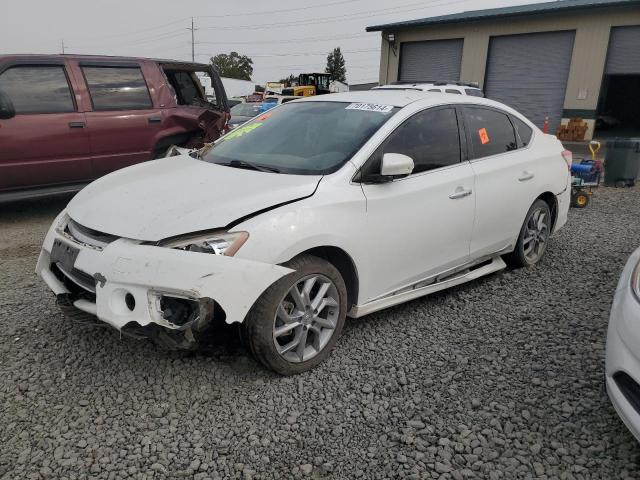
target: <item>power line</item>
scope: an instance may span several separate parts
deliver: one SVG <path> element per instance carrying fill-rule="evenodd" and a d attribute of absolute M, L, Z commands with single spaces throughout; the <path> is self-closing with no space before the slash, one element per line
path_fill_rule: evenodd
<path fill-rule="evenodd" d="M 353 20 L 369 18 L 383 15 L 389 13 L 403 13 L 430 8 L 436 6 L 450 5 L 469 1 L 467 0 L 455 0 L 437 4 L 424 1 L 410 4 L 402 5 L 399 7 L 411 7 L 420 6 L 411 9 L 394 7 L 375 10 L 364 13 L 347 14 L 334 16 L 317 18 L 312 20 L 302 20 L 283 22 L 226 26 L 204 27 L 202 29 L 223 30 L 238 30 L 242 29 L 253 30 L 258 30 L 268 28 L 294 26 L 303 26 L 327 23 L 343 20 Z"/>
<path fill-rule="evenodd" d="M 245 55 L 254 58 L 286 57 L 293 56 L 326 56 L 329 52 L 312 52 L 290 53 L 259 54 L 246 53 Z M 347 50 L 342 50 L 342 53 L 363 53 L 378 52 L 381 50 L 378 48 L 373 48 L 369 49 Z M 196 56 L 209 56 L 211 55 L 205 54 L 196 54 Z"/>
<path fill-rule="evenodd" d="M 198 16 L 198 18 L 224 18 L 244 16 L 251 15 L 263 15 L 285 13 L 307 10 L 315 8 L 325 8 L 330 6 L 339 5 L 350 3 L 358 2 L 364 0 L 343 0 L 341 1 L 332 2 L 328 3 L 324 3 L 317 5 L 278 10 L 270 10 L 258 11 L 243 13 L 232 14 L 214 15 L 210 15 Z"/>
<path fill-rule="evenodd" d="M 266 40 L 261 40 L 257 43 L 263 44 L 284 44 L 293 42 L 300 43 L 316 42 L 325 40 L 329 41 L 349 39 L 370 37 L 370 35 L 366 33 L 362 34 L 346 35 L 331 37 L 321 36 L 323 37 L 292 38 L 264 41 Z M 196 42 L 199 44 L 226 45 L 256 45 L 257 41 L 224 42 L 207 41 Z"/>

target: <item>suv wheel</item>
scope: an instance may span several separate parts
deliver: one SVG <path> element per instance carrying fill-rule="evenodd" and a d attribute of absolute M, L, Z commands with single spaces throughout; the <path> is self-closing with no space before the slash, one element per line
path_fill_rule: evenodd
<path fill-rule="evenodd" d="M 528 212 L 520 232 L 516 246 L 513 252 L 505 257 L 510 266 L 517 268 L 532 266 L 539 262 L 544 255 L 551 231 L 551 214 L 549 206 L 545 201 L 538 199 L 533 204 Z"/>
<path fill-rule="evenodd" d="M 338 270 L 330 263 L 320 258 L 309 255 L 302 255 L 284 265 L 296 271 L 279 280 L 266 290 L 253 306 L 240 328 L 243 341 L 256 359 L 267 367 L 283 375 L 291 375 L 311 369 L 326 359 L 340 335 L 346 318 L 347 300 L 346 286 Z"/>

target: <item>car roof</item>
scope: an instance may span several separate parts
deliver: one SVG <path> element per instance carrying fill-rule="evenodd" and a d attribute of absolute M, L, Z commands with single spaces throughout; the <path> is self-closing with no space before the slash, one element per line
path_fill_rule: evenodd
<path fill-rule="evenodd" d="M 10 60 L 11 61 L 38 61 L 72 59 L 82 61 L 101 61 L 114 62 L 137 61 L 148 61 L 166 64 L 175 64 L 190 65 L 207 66 L 207 64 L 196 62 L 177 60 L 142 57 L 120 56 L 99 55 L 81 54 L 10 54 L 4 55 L 0 54 L 0 61 Z"/>
<path fill-rule="evenodd" d="M 323 101 L 353 103 L 365 103 L 391 105 L 397 107 L 404 107 L 415 102 L 420 102 L 427 106 L 431 105 L 454 104 L 475 104 L 493 107 L 512 112 L 515 111 L 503 104 L 486 98 L 467 95 L 453 94 L 438 92 L 430 92 L 418 90 L 397 89 L 379 90 L 371 89 L 373 90 L 348 92 L 320 95 L 307 97 L 303 97 L 295 102 L 319 102 Z"/>

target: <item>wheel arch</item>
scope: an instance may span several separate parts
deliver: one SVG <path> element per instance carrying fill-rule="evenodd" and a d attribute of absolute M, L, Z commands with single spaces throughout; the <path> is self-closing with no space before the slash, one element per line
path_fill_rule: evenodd
<path fill-rule="evenodd" d="M 347 311 L 349 311 L 353 305 L 357 304 L 359 288 L 358 272 L 355 263 L 349 254 L 340 247 L 328 246 L 319 246 L 311 248 L 299 253 L 296 257 L 305 254 L 313 255 L 324 259 L 337 268 L 344 280 L 347 290 Z"/>
<path fill-rule="evenodd" d="M 198 132 L 190 131 L 184 131 L 186 132 L 173 133 L 166 135 L 161 136 L 155 139 L 153 146 L 152 154 L 154 159 L 159 157 L 157 155 L 163 154 L 170 146 L 175 145 L 180 145 L 184 144 L 189 141 L 192 136 Z"/>
<path fill-rule="evenodd" d="M 544 201 L 548 205 L 551 212 L 551 227 L 550 229 L 552 233 L 555 226 L 558 214 L 558 204 L 556 196 L 551 191 L 546 191 L 537 197 L 536 200 L 540 199 Z"/>

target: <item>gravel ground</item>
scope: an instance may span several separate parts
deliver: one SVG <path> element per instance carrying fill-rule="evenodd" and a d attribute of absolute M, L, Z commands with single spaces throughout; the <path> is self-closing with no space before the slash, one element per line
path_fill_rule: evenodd
<path fill-rule="evenodd" d="M 335 478 L 503 478 L 640 478 L 640 448 L 613 411 L 603 387 L 604 351 L 608 311 L 618 277 L 626 258 L 640 243 L 640 189 L 616 190 L 602 187 L 586 210 L 571 210 L 569 224 L 552 241 L 544 262 L 534 269 L 502 272 L 481 280 L 354 321 L 349 321 L 333 355 L 319 369 L 289 379 L 266 372 L 246 356 L 233 336 L 226 336 L 204 354 L 166 353 L 149 343 L 121 337 L 114 330 L 82 326 L 65 320 L 56 310 L 53 296 L 33 273 L 42 236 L 65 201 L 27 202 L 0 208 L 0 479 L 45 478 L 196 478 Z"/>

